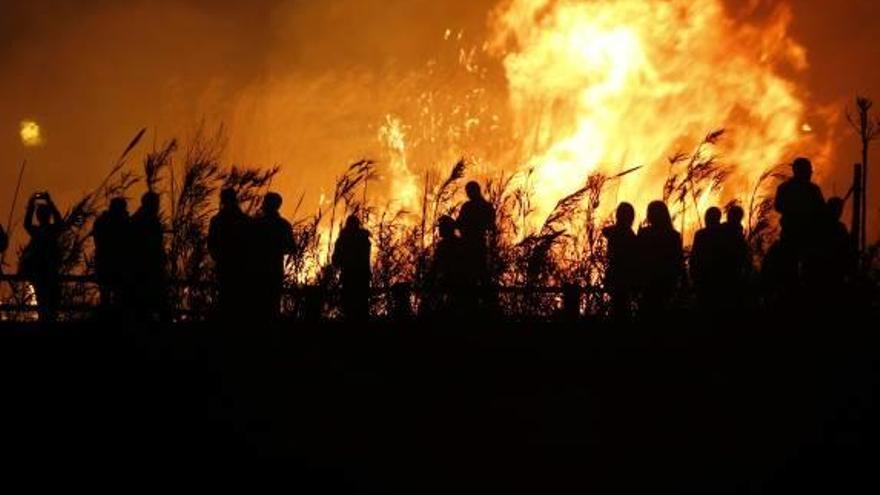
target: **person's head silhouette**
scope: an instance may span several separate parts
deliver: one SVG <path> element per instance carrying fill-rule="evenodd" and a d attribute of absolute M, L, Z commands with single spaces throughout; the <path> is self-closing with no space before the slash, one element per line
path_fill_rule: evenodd
<path fill-rule="evenodd" d="M 361 221 L 356 215 L 352 214 L 346 220 L 344 228 L 351 231 L 360 230 L 361 228 Z"/>
<path fill-rule="evenodd" d="M 665 230 L 673 230 L 672 220 L 667 205 L 662 201 L 653 201 L 648 205 L 646 218 L 649 225 L 655 228 Z"/>
<path fill-rule="evenodd" d="M 444 239 L 449 239 L 455 237 L 456 224 L 455 220 L 449 215 L 444 215 L 439 218 L 438 223 L 438 229 L 440 237 Z"/>
<path fill-rule="evenodd" d="M 629 203 L 623 202 L 617 207 L 615 216 L 617 225 L 622 227 L 631 228 L 635 219 L 635 208 Z"/>
<path fill-rule="evenodd" d="M 220 197 L 220 203 L 221 209 L 238 208 L 238 199 L 236 191 L 232 187 L 228 187 L 221 190 Z"/>
<path fill-rule="evenodd" d="M 721 210 L 716 207 L 710 207 L 706 212 L 704 216 L 706 227 L 710 228 L 719 226 L 721 224 L 722 214 Z"/>
<path fill-rule="evenodd" d="M 115 215 L 123 215 L 127 213 L 127 199 L 120 197 L 114 197 L 110 202 L 108 211 Z"/>
<path fill-rule="evenodd" d="M 44 203 L 37 205 L 35 213 L 38 223 L 42 226 L 46 226 L 51 224 L 52 214 L 52 208 L 47 204 Z"/>
<path fill-rule="evenodd" d="M 262 206 L 263 212 L 268 215 L 276 215 L 279 213 L 283 200 L 281 194 L 270 192 L 265 195 Z"/>
<path fill-rule="evenodd" d="M 792 165 L 793 173 L 794 177 L 799 181 L 808 182 L 811 180 L 813 170 L 811 161 L 808 158 L 800 157 L 795 159 Z"/>
<path fill-rule="evenodd" d="M 828 199 L 826 207 L 829 215 L 833 220 L 837 220 L 839 221 L 843 214 L 844 206 L 844 202 L 842 198 L 836 197 L 832 197 Z"/>
<path fill-rule="evenodd" d="M 745 215 L 744 209 L 738 205 L 733 205 L 728 209 L 727 214 L 727 222 L 731 224 L 737 225 L 741 225 Z"/>
<path fill-rule="evenodd" d="M 160 197 L 157 193 L 149 191 L 143 194 L 141 201 L 141 207 L 144 213 L 151 217 L 155 217 L 158 216 L 160 208 Z"/>
<path fill-rule="evenodd" d="M 473 201 L 482 200 L 483 198 L 480 186 L 478 182 L 474 181 L 471 181 L 466 184 L 465 188 L 466 194 L 469 199 Z"/>

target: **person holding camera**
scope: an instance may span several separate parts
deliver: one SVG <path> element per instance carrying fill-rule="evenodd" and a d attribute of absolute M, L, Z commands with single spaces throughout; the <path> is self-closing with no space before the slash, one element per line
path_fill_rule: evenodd
<path fill-rule="evenodd" d="M 19 265 L 19 273 L 32 283 L 36 296 L 40 322 L 50 322 L 55 320 L 60 299 L 60 277 L 61 261 L 60 238 L 65 229 L 64 220 L 48 193 L 42 192 L 33 195 L 28 202 L 24 224 L 25 229 L 30 237 L 30 241 L 23 251 Z"/>

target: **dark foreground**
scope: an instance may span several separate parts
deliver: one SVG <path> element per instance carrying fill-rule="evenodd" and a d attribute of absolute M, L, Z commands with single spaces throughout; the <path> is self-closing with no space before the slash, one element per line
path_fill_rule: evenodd
<path fill-rule="evenodd" d="M 54 328 L 0 327 L 3 421 L 0 434 L 6 476 L 101 482 L 120 476 L 124 486 L 158 483 L 165 487 L 180 486 L 180 474 L 202 486 L 245 480 L 250 486 L 272 479 L 273 486 L 302 493 L 556 493 L 579 492 L 720 493 L 814 491 L 837 493 L 877 491 L 880 481 L 874 474 L 880 455 L 880 411 L 875 400 L 880 384 L 880 342 L 873 315 L 859 327 L 805 318 L 809 325 L 752 317 L 712 328 L 698 322 L 660 329 L 520 324 L 482 330 L 430 328 L 423 324 L 377 325 L 366 328 L 290 328 L 280 334 L 249 329 L 231 333 L 210 325 L 137 330 L 86 324 Z"/>

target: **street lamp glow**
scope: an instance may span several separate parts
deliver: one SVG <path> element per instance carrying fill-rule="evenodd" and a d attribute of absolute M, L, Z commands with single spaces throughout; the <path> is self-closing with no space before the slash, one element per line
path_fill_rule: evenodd
<path fill-rule="evenodd" d="M 33 147 L 40 146 L 43 142 L 40 125 L 33 120 L 26 120 L 21 122 L 20 127 L 20 136 L 23 144 L 27 147 Z"/>

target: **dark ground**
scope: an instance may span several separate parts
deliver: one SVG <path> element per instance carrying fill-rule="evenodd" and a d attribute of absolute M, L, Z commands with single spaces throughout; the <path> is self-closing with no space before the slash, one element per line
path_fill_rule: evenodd
<path fill-rule="evenodd" d="M 253 328 L 227 333 L 212 325 L 136 330 L 83 324 L 44 329 L 0 325 L 2 379 L 0 449 L 4 454 L 4 475 L 53 477 L 98 481 L 121 475 L 127 484 L 172 483 L 181 474 L 200 485 L 273 479 L 279 488 L 296 493 L 584 493 L 707 493 L 778 492 L 876 493 L 880 480 L 874 474 L 880 455 L 880 412 L 874 400 L 880 383 L 880 341 L 873 314 L 858 327 L 834 319 L 836 323 L 780 324 L 767 317 L 750 317 L 711 326 L 700 321 L 663 328 L 613 328 L 601 325 L 510 324 L 478 331 L 462 325 L 441 329 L 422 324 L 374 325 L 362 328 L 293 326 L 280 333 L 262 333 Z"/>

